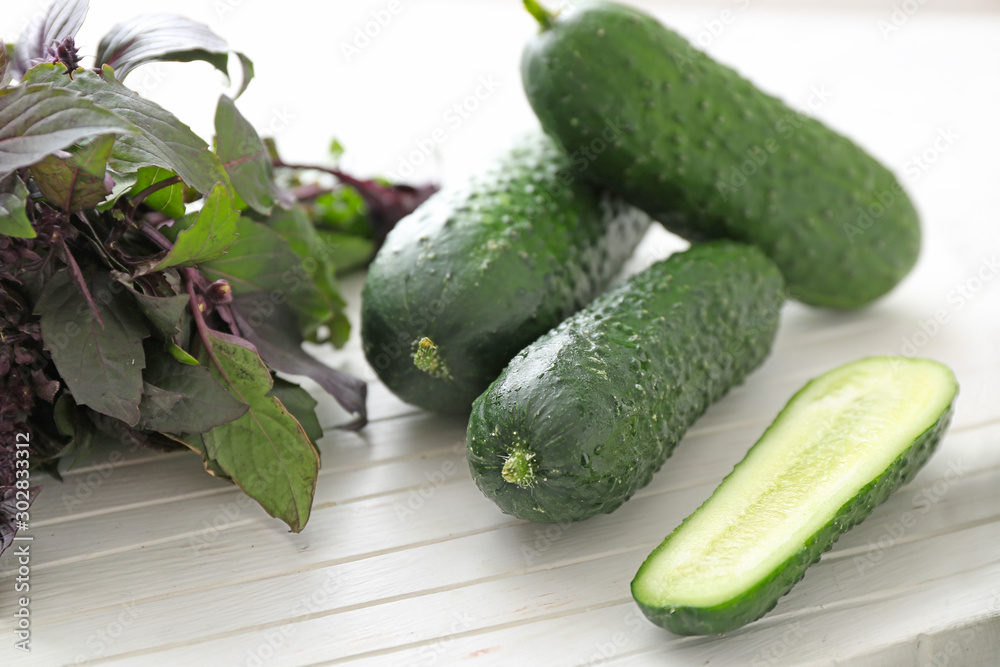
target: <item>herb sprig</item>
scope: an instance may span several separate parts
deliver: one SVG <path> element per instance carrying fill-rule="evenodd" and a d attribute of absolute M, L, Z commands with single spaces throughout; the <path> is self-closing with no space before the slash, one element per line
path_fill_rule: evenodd
<path fill-rule="evenodd" d="M 206 61 L 228 76 L 231 56 L 241 64 L 242 76 L 237 99 L 253 77 L 253 63 L 204 25 L 173 14 L 142 17 L 117 25 L 101 40 L 93 64 L 84 68 L 74 40 L 88 10 L 87 0 L 57 0 L 28 26 L 15 45 L 0 52 L 0 553 L 15 534 L 15 491 L 24 476 L 14 457 L 14 433 L 31 433 L 33 463 L 55 475 L 85 455 L 102 438 L 163 451 L 187 447 L 202 456 L 208 473 L 233 482 L 297 533 L 308 521 L 320 461 L 314 399 L 301 387 L 275 376 L 275 371 L 311 377 L 356 418 L 343 428 L 358 429 L 366 424 L 365 383 L 319 362 L 301 348 L 303 340 L 342 346 L 350 332 L 336 278 L 337 270 L 366 263 L 392 226 L 436 190 L 355 178 L 335 168 L 286 164 L 241 114 L 234 99 L 222 94 L 216 109 L 213 148 L 168 111 L 123 84 L 134 68 L 155 61 Z M 301 181 L 300 172 L 336 176 L 336 186 Z"/>

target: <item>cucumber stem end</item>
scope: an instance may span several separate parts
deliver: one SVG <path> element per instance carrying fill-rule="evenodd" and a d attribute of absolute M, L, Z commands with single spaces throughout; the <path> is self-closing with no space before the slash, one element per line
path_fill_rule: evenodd
<path fill-rule="evenodd" d="M 414 365 L 420 370 L 432 376 L 442 380 L 449 380 L 453 379 L 450 370 L 447 365 L 441 357 L 437 347 L 429 337 L 423 337 L 414 343 L 414 351 L 412 355 Z"/>
<path fill-rule="evenodd" d="M 509 455 L 503 466 L 501 474 L 504 480 L 524 488 L 532 486 L 536 482 L 535 459 L 535 454 L 531 452 L 518 449 Z"/>
<path fill-rule="evenodd" d="M 556 13 L 549 11 L 542 6 L 535 0 L 523 0 L 524 5 L 527 10 L 536 20 L 540 25 L 543 30 L 547 30 L 553 27 L 556 19 Z"/>

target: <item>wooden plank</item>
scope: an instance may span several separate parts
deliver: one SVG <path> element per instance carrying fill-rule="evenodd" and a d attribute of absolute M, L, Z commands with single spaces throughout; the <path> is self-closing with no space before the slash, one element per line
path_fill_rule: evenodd
<path fill-rule="evenodd" d="M 328 454 L 326 474 L 337 473 L 335 483 L 321 484 L 316 501 L 317 517 L 332 503 L 350 502 L 351 497 L 372 497 L 406 488 L 412 490 L 428 483 L 448 463 L 449 477 L 467 479 L 459 429 L 454 431 L 452 445 L 438 446 L 435 439 L 424 437 L 425 429 L 438 433 L 439 423 L 435 417 L 425 417 L 417 424 L 395 423 L 371 444 L 354 448 L 355 458 L 348 458 L 345 451 L 332 459 Z M 263 531 L 276 534 L 279 545 L 284 539 L 283 532 L 232 488 L 226 486 L 227 494 L 212 502 L 196 497 L 175 503 L 170 519 L 175 527 L 172 531 L 166 521 L 145 529 L 156 543 L 145 541 L 130 528 L 146 521 L 142 515 L 124 517 L 128 523 L 104 541 L 111 555 L 131 549 L 156 547 L 159 542 L 169 551 L 171 540 L 184 546 L 186 550 L 196 547 L 209 538 L 226 542 L 236 549 L 243 539 L 251 540 Z M 639 495 L 662 493 L 699 484 L 714 486 L 742 456 L 744 445 L 755 438 L 762 426 L 747 425 L 723 431 L 708 430 L 690 435 L 669 463 Z M 988 456 L 992 449 L 982 446 L 983 436 L 974 433 L 955 441 L 967 450 L 961 460 L 964 467 L 990 466 L 996 462 Z M 492 508 L 469 483 L 454 490 L 455 497 L 482 506 L 488 511 Z M 918 480 L 938 474 L 937 469 L 955 447 L 949 438 Z M 339 473 L 365 468 L 370 462 L 369 455 L 398 463 L 386 471 L 372 471 L 349 475 Z M 72 572 L 88 572 L 89 566 L 74 558 Z M 94 524 L 87 521 L 79 526 L 81 541 Z M 238 507 L 241 521 L 230 520 L 233 505 L 242 502 Z M 450 456 L 428 460 L 428 453 L 450 451 Z M 55 573 L 49 575 L 57 586 L 69 583 Z M 83 578 L 101 581 L 99 562 L 93 575 Z M 35 566 L 44 569 L 49 566 L 44 558 Z M 120 522 L 122 518 L 109 514 L 107 521 Z M 67 548 L 64 558 L 73 558 L 72 549 Z M 216 523 L 225 527 L 222 531 L 211 530 Z M 634 500 L 616 514 L 621 514 L 633 504 Z M 304 535 L 312 535 L 316 529 L 311 527 Z M 320 549 L 326 541 L 322 539 L 315 547 Z M 375 497 L 369 504 L 383 502 Z M 408 465 L 414 458 L 420 465 Z M 342 465 L 329 465 L 333 459 Z M 339 546 L 344 547 L 344 540 L 338 540 Z M 675 516 L 675 523 L 685 515 Z M 60 533 L 69 527 L 59 526 Z M 165 535 L 166 540 L 154 540 Z"/>
<path fill-rule="evenodd" d="M 616 607 L 620 626 L 633 629 L 627 652 L 621 646 L 622 664 L 696 664 L 710 655 L 721 664 L 746 664 L 747 658 L 773 659 L 780 650 L 774 647 L 783 640 L 788 660 L 815 657 L 816 644 L 836 638 L 840 653 L 846 658 L 860 646 L 874 647 L 886 645 L 917 630 L 946 628 L 960 620 L 1000 617 L 1000 590 L 971 585 L 979 576 L 1000 576 L 1000 556 L 981 547 L 1000 539 L 1000 521 L 915 543 L 894 546 L 887 557 L 898 564 L 875 584 L 859 576 L 837 577 L 837 562 L 818 564 L 770 616 L 724 637 L 679 638 L 638 619 L 621 597 L 641 558 L 611 556 L 600 559 L 329 615 L 313 614 L 297 621 L 224 636 L 201 645 L 182 642 L 155 653 L 175 665 L 205 650 L 227 662 L 237 661 L 281 637 L 284 651 L 270 658 L 273 665 L 355 663 L 357 657 L 371 657 L 375 664 L 416 664 L 430 653 L 440 653 L 444 665 L 494 645 L 481 635 L 502 630 L 501 650 L 481 653 L 481 664 L 568 664 L 586 659 L 609 644 L 618 647 L 621 629 L 614 625 L 592 634 L 579 633 L 576 617 L 598 607 Z M 561 617 L 561 629 L 532 643 L 517 636 L 521 627 L 534 633 L 536 622 Z M 943 548 L 955 552 L 952 559 L 935 558 Z M 857 644 L 847 640 L 856 634 L 863 639 Z M 141 657 L 145 649 L 121 657 Z"/>
<path fill-rule="evenodd" d="M 324 565 L 271 578 L 234 583 L 241 597 L 262 602 L 252 621 L 265 628 L 288 624 L 296 615 L 304 617 L 369 610 L 406 599 L 434 595 L 476 584 L 579 565 L 612 556 L 630 568 L 618 594 L 627 593 L 627 579 L 665 532 L 646 518 L 668 510 L 673 525 L 702 501 L 714 486 L 713 482 L 668 493 L 637 498 L 616 514 L 567 527 L 520 524 L 463 538 L 336 565 Z M 1000 453 L 992 445 L 1000 428 L 988 433 L 970 433 L 962 451 L 979 450 L 981 459 L 956 462 L 946 450 L 921 475 L 825 555 L 824 561 L 836 561 L 827 577 L 836 582 L 856 577 L 864 588 L 887 585 L 881 571 L 894 560 L 884 555 L 888 549 L 950 533 L 956 529 L 996 522 L 1000 513 L 995 503 L 983 502 L 994 496 L 989 467 L 966 471 L 973 465 L 1000 464 Z M 213 586 L 152 599 L 133 599 L 89 610 L 85 617 L 63 614 L 63 620 L 37 622 L 55 636 L 72 636 L 95 622 L 112 623 L 124 604 L 149 622 L 172 614 L 178 608 L 211 609 L 202 602 L 220 587 Z M 196 643 L 204 637 L 238 631 L 247 620 L 245 616 L 210 620 L 196 612 L 179 619 L 161 636 L 164 643 Z M 121 639 L 116 650 L 139 651 L 148 636 L 138 624 L 135 632 Z M 489 554 L 489 558 L 456 559 L 453 554 Z M 452 566 L 443 571 L 437 565 L 451 555 Z M 797 609 L 784 601 L 786 614 Z M 310 597 L 314 590 L 323 591 L 318 599 Z M 908 513 L 913 519 L 899 520 Z"/>

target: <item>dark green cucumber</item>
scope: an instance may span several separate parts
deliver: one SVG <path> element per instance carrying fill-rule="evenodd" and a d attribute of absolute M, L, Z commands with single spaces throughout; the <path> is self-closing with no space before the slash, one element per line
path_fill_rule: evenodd
<path fill-rule="evenodd" d="M 650 621 L 679 634 L 718 634 L 733 630 L 766 614 L 842 534 L 865 518 L 897 488 L 911 479 L 930 457 L 949 422 L 958 385 L 950 369 L 933 361 L 893 357 L 875 357 L 841 366 L 812 381 L 799 391 L 709 499 L 682 523 L 644 562 L 632 583 L 632 594 Z"/>
<path fill-rule="evenodd" d="M 764 93 L 734 71 L 718 63 L 648 15 L 616 3 L 590 2 L 555 18 L 531 0 L 524 2 L 543 25 L 540 34 L 528 43 L 522 59 L 523 84 L 531 104 L 545 129 L 575 158 L 588 165 L 586 175 L 649 213 L 672 231 L 691 240 L 731 238 L 759 246 L 780 266 L 792 296 L 807 304 L 838 308 L 859 308 L 889 291 L 911 270 L 920 248 L 920 225 L 914 207 L 893 174 L 849 139 Z"/>
<path fill-rule="evenodd" d="M 477 486 L 505 512 L 520 518 L 542 522 L 570 522 L 613 511 L 651 480 L 687 429 L 708 407 L 761 363 L 770 351 L 785 293 L 779 270 L 756 248 L 732 242 L 713 242 L 699 245 L 656 264 L 606 294 L 519 353 L 474 405 L 467 434 L 467 457 Z"/>
<path fill-rule="evenodd" d="M 394 228 L 370 268 L 363 291 L 361 334 L 366 357 L 387 387 L 405 401 L 438 412 L 467 414 L 474 399 L 483 392 L 518 351 L 607 288 L 648 228 L 649 218 L 640 211 L 596 190 L 577 177 L 573 166 L 550 139 L 537 132 L 523 138 L 489 168 L 464 185 L 439 192 Z"/>

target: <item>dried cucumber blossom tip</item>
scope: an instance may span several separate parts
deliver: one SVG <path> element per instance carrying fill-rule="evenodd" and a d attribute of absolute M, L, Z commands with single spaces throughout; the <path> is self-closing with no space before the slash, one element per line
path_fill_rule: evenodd
<path fill-rule="evenodd" d="M 415 366 L 420 370 L 434 377 L 441 379 L 448 380 L 452 379 L 452 375 L 444 361 L 441 357 L 436 346 L 430 338 L 426 337 L 422 337 L 419 341 L 415 343 L 415 349 L 412 356 Z"/>
<path fill-rule="evenodd" d="M 507 457 L 503 466 L 501 473 L 504 480 L 524 488 L 530 487 L 537 481 L 536 470 L 536 454 L 519 447 Z"/>

